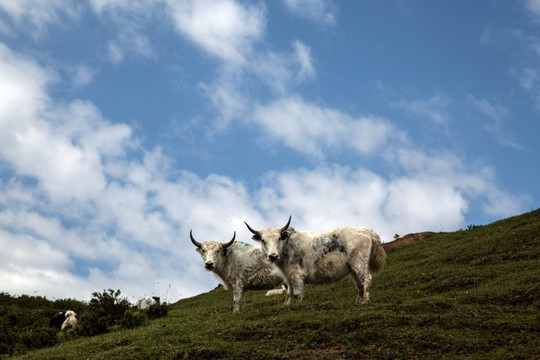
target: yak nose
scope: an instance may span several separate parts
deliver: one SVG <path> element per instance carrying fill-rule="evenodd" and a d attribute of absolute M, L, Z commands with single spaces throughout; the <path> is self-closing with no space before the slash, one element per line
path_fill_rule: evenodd
<path fill-rule="evenodd" d="M 269 254 L 269 259 L 272 261 L 276 261 L 274 260 L 278 259 L 279 255 L 276 253 L 271 253 L 273 254 Z"/>
<path fill-rule="evenodd" d="M 213 268 L 214 267 L 214 263 L 212 262 L 206 262 L 205 265 L 206 268 L 209 269 Z"/>

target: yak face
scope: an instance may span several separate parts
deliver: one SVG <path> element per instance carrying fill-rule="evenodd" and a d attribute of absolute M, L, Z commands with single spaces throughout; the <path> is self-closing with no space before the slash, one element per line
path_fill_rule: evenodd
<path fill-rule="evenodd" d="M 290 235 L 290 231 L 289 227 L 291 219 L 290 216 L 288 223 L 284 227 L 280 228 L 271 228 L 264 230 L 257 231 L 253 229 L 246 223 L 245 223 L 249 230 L 254 234 L 252 239 L 260 243 L 264 254 L 271 262 L 282 261 L 282 250 L 284 245 L 288 240 Z"/>
<path fill-rule="evenodd" d="M 234 243 L 236 232 L 234 234 L 233 238 L 227 243 L 222 243 L 214 241 L 206 241 L 202 243 L 197 242 L 193 237 L 190 230 L 190 237 L 193 244 L 197 247 L 196 251 L 200 254 L 203 259 L 205 268 L 210 271 L 212 271 L 223 263 L 227 254 L 227 248 Z"/>
<path fill-rule="evenodd" d="M 227 248 L 224 248 L 221 243 L 213 241 L 207 241 L 203 242 L 201 247 L 196 249 L 203 259 L 205 268 L 210 271 L 223 262 L 224 258 L 227 254 Z"/>

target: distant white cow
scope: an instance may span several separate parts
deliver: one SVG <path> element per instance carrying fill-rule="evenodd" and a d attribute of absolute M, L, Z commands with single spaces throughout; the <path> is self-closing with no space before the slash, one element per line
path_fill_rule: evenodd
<path fill-rule="evenodd" d="M 155 304 L 159 304 L 159 297 L 153 297 L 147 296 L 139 299 L 138 298 L 137 304 L 137 308 L 142 310 L 150 308 L 151 306 Z"/>
<path fill-rule="evenodd" d="M 50 321 L 49 326 L 56 329 L 60 330 L 64 330 L 69 327 L 75 328 L 78 323 L 78 317 L 75 312 L 71 310 L 67 310 L 66 312 L 59 312 L 54 315 L 53 316 Z"/>
<path fill-rule="evenodd" d="M 289 284 L 286 303 L 301 301 L 304 295 L 304 283 L 320 284 L 336 282 L 351 274 L 359 290 L 356 304 L 365 304 L 369 299 L 369 288 L 371 283 L 372 275 L 381 271 L 385 264 L 386 253 L 377 234 L 367 228 L 352 227 L 348 226 L 321 233 L 315 233 L 308 231 L 297 231 L 290 226 L 291 216 L 288 222 L 283 228 L 272 228 L 258 231 L 253 229 L 246 223 L 247 228 L 254 234 L 252 239 L 262 244 L 262 249 L 265 255 L 285 276 Z"/>
<path fill-rule="evenodd" d="M 204 265 L 207 270 L 213 272 L 216 277 L 220 280 L 226 289 L 232 288 L 233 292 L 233 311 L 237 312 L 242 310 L 245 299 L 245 290 L 255 290 L 270 289 L 280 284 L 284 281 L 279 271 L 274 270 L 272 265 L 268 263 L 260 247 L 242 243 L 235 243 L 236 232 L 231 240 L 226 243 L 222 243 L 214 241 L 206 241 L 201 243 L 195 240 L 190 230 L 190 238 L 193 244 L 197 247 L 196 251 L 200 254 L 204 261 Z"/>

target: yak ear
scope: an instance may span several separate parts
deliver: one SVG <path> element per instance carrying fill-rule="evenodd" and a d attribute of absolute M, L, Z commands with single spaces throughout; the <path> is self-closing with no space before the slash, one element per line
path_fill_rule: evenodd
<path fill-rule="evenodd" d="M 289 239 L 290 233 L 288 230 L 285 230 L 281 232 L 279 240 L 284 241 Z"/>

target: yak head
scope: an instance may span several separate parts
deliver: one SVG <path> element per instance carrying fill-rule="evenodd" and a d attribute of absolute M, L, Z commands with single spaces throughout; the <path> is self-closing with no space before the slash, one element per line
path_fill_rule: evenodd
<path fill-rule="evenodd" d="M 192 243 L 197 247 L 196 251 L 200 254 L 204 261 L 204 265 L 206 269 L 212 271 L 223 263 L 225 258 L 227 254 L 227 248 L 233 244 L 235 240 L 236 232 L 234 232 L 233 238 L 229 242 L 225 243 L 221 243 L 216 241 L 206 241 L 201 243 L 195 240 L 192 234 L 192 231 L 190 231 L 190 238 Z"/>
<path fill-rule="evenodd" d="M 284 227 L 280 228 L 271 228 L 257 231 L 252 228 L 245 222 L 248 229 L 254 234 L 252 239 L 260 243 L 264 254 L 266 255 L 271 262 L 281 261 L 281 254 L 283 246 L 288 239 L 290 234 L 290 230 L 289 226 L 291 221 L 292 216 L 290 216 L 288 222 Z"/>
<path fill-rule="evenodd" d="M 76 319 L 78 318 L 77 314 L 74 311 L 70 310 L 67 310 L 64 314 L 66 318 L 70 317 L 74 317 L 72 318 Z"/>

